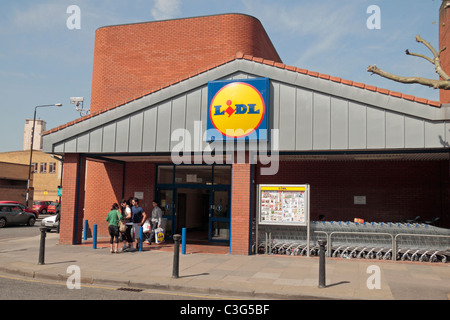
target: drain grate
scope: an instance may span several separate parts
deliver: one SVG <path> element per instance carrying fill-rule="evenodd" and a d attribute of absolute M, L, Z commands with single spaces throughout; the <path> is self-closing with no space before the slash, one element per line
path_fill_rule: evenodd
<path fill-rule="evenodd" d="M 121 291 L 136 292 L 140 292 L 144 290 L 140 289 L 134 288 L 120 287 L 122 288 L 118 288 L 117 290 Z"/>

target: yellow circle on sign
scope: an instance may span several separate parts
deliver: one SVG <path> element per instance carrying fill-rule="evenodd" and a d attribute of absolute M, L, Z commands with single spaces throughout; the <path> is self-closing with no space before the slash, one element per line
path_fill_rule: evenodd
<path fill-rule="evenodd" d="M 232 138 L 241 138 L 249 135 L 257 129 L 263 120 L 265 112 L 265 105 L 264 100 L 260 92 L 250 84 L 239 82 L 235 82 L 225 86 L 218 91 L 212 100 L 210 107 L 210 119 L 215 128 L 223 135 Z"/>

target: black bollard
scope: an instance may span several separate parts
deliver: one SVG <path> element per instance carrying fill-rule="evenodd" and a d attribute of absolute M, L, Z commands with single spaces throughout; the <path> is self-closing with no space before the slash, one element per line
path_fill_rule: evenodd
<path fill-rule="evenodd" d="M 180 244 L 181 236 L 182 235 L 176 234 L 173 236 L 174 242 L 174 250 L 173 269 L 173 273 L 172 278 L 179 278 L 179 248 Z"/>
<path fill-rule="evenodd" d="M 321 288 L 325 288 L 326 286 L 325 273 L 325 246 L 327 242 L 326 240 L 318 240 L 319 246 L 319 286 L 317 287 Z"/>
<path fill-rule="evenodd" d="M 44 265 L 45 251 L 45 241 L 47 229 L 46 227 L 41 227 L 40 229 L 41 233 L 40 244 L 39 255 L 39 259 L 38 264 L 40 265 Z"/>

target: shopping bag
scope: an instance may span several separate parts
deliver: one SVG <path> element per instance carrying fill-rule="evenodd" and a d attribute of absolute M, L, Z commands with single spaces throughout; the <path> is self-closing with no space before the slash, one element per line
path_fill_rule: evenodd
<path fill-rule="evenodd" d="M 156 229 L 155 230 L 155 242 L 156 244 L 160 244 L 160 243 L 164 242 L 165 234 L 164 235 L 164 230 L 162 228 L 158 228 Z"/>
<path fill-rule="evenodd" d="M 151 232 L 151 225 L 149 221 L 147 220 L 146 220 L 143 225 L 143 233 L 147 233 Z"/>

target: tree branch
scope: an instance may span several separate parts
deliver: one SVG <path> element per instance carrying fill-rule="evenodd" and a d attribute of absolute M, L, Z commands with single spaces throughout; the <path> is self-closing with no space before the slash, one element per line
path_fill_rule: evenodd
<path fill-rule="evenodd" d="M 407 55 L 410 55 L 425 59 L 434 65 L 436 73 L 440 76 L 441 80 L 437 80 L 420 77 L 406 77 L 395 75 L 380 69 L 374 65 L 368 67 L 367 71 L 381 76 L 394 81 L 408 84 L 412 83 L 416 83 L 431 87 L 437 89 L 450 90 L 450 78 L 445 71 L 441 68 L 440 54 L 447 48 L 444 47 L 438 51 L 428 42 L 419 35 L 416 36 L 416 41 L 423 44 L 430 50 L 433 55 L 433 58 L 430 58 L 424 55 L 412 53 L 408 50 L 405 51 Z"/>
<path fill-rule="evenodd" d="M 448 90 L 450 89 L 450 82 L 445 80 L 439 80 L 429 79 L 421 77 L 405 77 L 392 74 L 376 67 L 376 65 L 372 65 L 367 68 L 367 71 L 379 75 L 383 77 L 397 82 L 409 84 L 417 83 L 437 89 L 441 89 Z"/>
<path fill-rule="evenodd" d="M 425 40 L 419 35 L 416 36 L 416 41 L 425 45 L 432 53 L 434 58 L 433 60 L 435 67 L 436 72 L 438 73 L 441 78 L 445 80 L 449 80 L 450 79 L 448 75 L 444 72 L 441 66 L 440 57 L 441 52 L 442 52 L 446 49 L 445 47 L 440 50 L 439 49 L 439 53 L 435 50 L 433 46 Z"/>
<path fill-rule="evenodd" d="M 426 59 L 428 61 L 432 64 L 434 65 L 434 63 L 433 59 L 430 58 L 424 55 L 423 55 L 412 53 L 411 53 L 408 49 L 404 52 L 408 55 L 414 56 Z"/>

